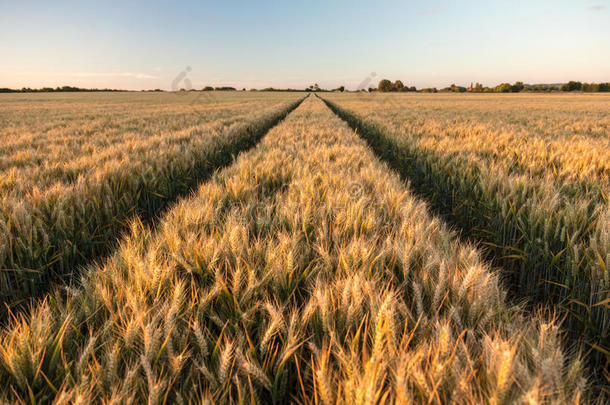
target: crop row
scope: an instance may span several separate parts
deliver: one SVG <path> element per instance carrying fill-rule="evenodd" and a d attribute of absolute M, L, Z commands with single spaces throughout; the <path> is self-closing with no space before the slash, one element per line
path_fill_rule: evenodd
<path fill-rule="evenodd" d="M 77 267 L 108 252 L 119 235 L 128 228 L 128 221 L 136 215 L 147 221 L 152 220 L 158 212 L 178 196 L 185 193 L 216 169 L 231 162 L 236 154 L 254 145 L 265 133 L 298 105 L 300 101 L 287 102 L 285 98 L 283 103 L 269 108 L 250 106 L 250 113 L 227 122 L 222 120 L 186 130 L 173 137 L 169 135 L 136 140 L 143 147 L 117 151 L 114 146 L 115 159 L 96 167 L 97 153 L 87 157 L 93 169 L 69 185 L 57 184 L 49 188 L 31 192 L 24 198 L 7 192 L 3 194 L 0 212 L 0 301 L 10 307 L 46 292 L 56 283 L 68 279 Z M 25 174 L 20 180 L 27 183 Z"/>
<path fill-rule="evenodd" d="M 66 297 L 54 296 L 38 306 L 29 316 L 19 316 L 0 336 L 0 398 L 9 401 L 196 403 L 260 402 L 267 403 L 456 403 L 576 402 L 584 395 L 585 381 L 579 360 L 571 360 L 561 351 L 557 327 L 508 304 L 497 279 L 473 247 L 462 245 L 442 222 L 428 214 L 426 205 L 413 198 L 398 176 L 377 160 L 365 143 L 318 100 L 311 97 L 266 136 L 259 145 L 203 184 L 195 195 L 176 204 L 153 231 L 134 223 L 131 234 L 102 268 L 89 267 L 80 286 L 69 289 Z"/>
<path fill-rule="evenodd" d="M 408 179 L 413 189 L 430 202 L 432 207 L 460 229 L 465 236 L 483 243 L 489 259 L 501 267 L 514 295 L 529 298 L 532 303 L 543 303 L 558 307 L 572 339 L 583 338 L 585 342 L 584 350 L 591 353 L 591 363 L 600 380 L 609 380 L 610 338 L 610 209 L 606 200 L 609 189 L 607 162 L 593 157 L 608 155 L 608 150 L 590 148 L 590 154 L 582 156 L 589 174 L 579 175 L 576 164 L 568 165 L 569 146 L 555 156 L 564 165 L 538 167 L 537 174 L 525 166 L 536 160 L 526 155 L 520 157 L 515 150 L 536 149 L 536 136 L 532 133 L 533 142 L 516 135 L 507 144 L 513 149 L 508 156 L 502 156 L 502 148 L 494 155 L 482 153 L 485 149 L 467 148 L 489 135 L 474 129 L 454 139 L 452 146 L 439 146 L 434 139 L 442 143 L 442 132 L 432 129 L 433 125 L 421 121 L 413 132 L 399 130 L 394 124 L 400 120 L 403 104 L 380 103 L 375 106 L 368 102 L 352 103 L 353 110 L 344 108 L 339 97 L 326 104 L 361 135 L 378 155 Z M 524 170 L 514 172 L 514 160 L 524 161 Z M 482 155 L 477 158 L 473 150 Z"/>

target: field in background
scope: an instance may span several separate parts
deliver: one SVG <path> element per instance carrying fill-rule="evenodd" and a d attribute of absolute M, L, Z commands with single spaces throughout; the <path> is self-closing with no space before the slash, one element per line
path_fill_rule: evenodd
<path fill-rule="evenodd" d="M 49 294 L 4 322 L 0 343 L 0 402 L 162 402 L 365 403 L 570 403 L 604 401 L 608 352 L 610 232 L 608 224 L 610 97 L 599 95 L 526 95 L 322 94 L 299 103 L 304 94 L 189 92 L 182 94 L 45 94 L 0 96 L 0 227 L 5 243 L 0 246 L 1 286 L 7 304 L 33 296 Z M 92 260 L 77 283 L 64 290 L 52 288 Z M 155 219 L 153 228 L 137 219 Z M 531 309 L 542 302 L 544 314 Z"/>
<path fill-rule="evenodd" d="M 186 92 L 175 94 L 119 93 L 47 95 L 41 94 L 7 95 L 0 96 L 0 191 L 1 195 L 20 198 L 26 193 L 42 194 L 53 188 L 67 187 L 85 179 L 104 176 L 106 172 L 143 164 L 143 160 L 160 159 L 159 154 L 171 152 L 171 148 L 182 147 L 188 148 L 203 135 L 210 137 L 217 136 L 229 127 L 239 124 L 261 112 L 274 110 L 283 102 L 297 99 L 297 95 L 280 93 L 257 95 L 246 93 L 224 92 L 211 94 Z"/>

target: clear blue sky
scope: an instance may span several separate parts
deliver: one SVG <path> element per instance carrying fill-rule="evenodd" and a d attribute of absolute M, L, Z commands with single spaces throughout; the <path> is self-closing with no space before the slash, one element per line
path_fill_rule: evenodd
<path fill-rule="evenodd" d="M 207 84 L 243 87 L 305 87 L 316 82 L 325 87 L 344 85 L 353 89 L 375 71 L 374 83 L 380 78 L 401 79 L 405 84 L 419 87 L 448 85 L 454 82 L 463 85 L 475 80 L 491 86 L 502 81 L 534 83 L 564 82 L 571 79 L 586 81 L 610 81 L 610 0 L 414 1 L 250 1 L 177 2 L 163 1 L 0 1 L 0 87 L 33 87 L 66 85 L 136 89 L 151 88 L 171 88 L 172 82 L 188 65 L 191 69 L 185 76 L 196 88 Z"/>

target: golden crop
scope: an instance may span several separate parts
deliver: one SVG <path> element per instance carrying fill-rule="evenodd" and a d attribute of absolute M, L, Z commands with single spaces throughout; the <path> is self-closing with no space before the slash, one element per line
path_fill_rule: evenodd
<path fill-rule="evenodd" d="M 1 113 L 0 188 L 1 195 L 20 199 L 27 193 L 42 194 L 54 188 L 66 188 L 86 179 L 103 177 L 107 172 L 139 164 L 141 160 L 159 156 L 159 152 L 169 152 L 173 149 L 187 148 L 203 136 L 217 136 L 228 127 L 243 123 L 247 117 L 265 110 L 273 111 L 281 103 L 297 97 L 279 94 L 268 97 L 225 93 L 202 96 L 198 93 L 156 95 L 140 94 L 132 95 L 102 93 L 98 95 L 87 94 L 83 95 L 68 94 L 56 96 L 24 94 L 0 98 Z"/>
<path fill-rule="evenodd" d="M 203 95 L 199 93 L 154 95 L 142 94 L 59 95 L 19 95 L 0 98 L 2 124 L 0 158 L 0 315 L 5 315 L 6 308 L 46 292 L 53 283 L 68 279 L 77 267 L 106 253 L 134 216 L 138 215 L 144 220 L 151 219 L 177 196 L 186 193 L 204 177 L 232 160 L 234 154 L 251 146 L 272 126 L 296 106 L 297 94 L 274 94 L 255 96 L 247 94 Z"/>
<path fill-rule="evenodd" d="M 484 95 L 410 95 L 406 94 L 374 95 L 359 94 L 346 96 L 330 94 L 327 98 L 376 122 L 382 123 L 390 130 L 408 138 L 419 148 L 446 154 L 456 154 L 470 162 L 474 162 L 502 175 L 525 174 L 534 177 L 548 177 L 560 182 L 585 180 L 593 183 L 601 183 L 607 189 L 610 184 L 610 113 L 610 95 L 596 95 Z"/>
<path fill-rule="evenodd" d="M 368 95 L 361 94 L 345 96 L 328 95 L 332 108 L 358 130 L 380 156 L 410 180 L 411 186 L 430 202 L 434 209 L 460 228 L 464 235 L 483 244 L 490 260 L 501 267 L 513 296 L 528 298 L 531 304 L 540 303 L 560 310 L 571 342 L 582 338 L 592 366 L 600 380 L 610 383 L 610 214 L 608 198 L 610 191 L 610 97 L 603 95 L 531 95 L 481 96 Z"/>
<path fill-rule="evenodd" d="M 153 230 L 132 221 L 131 233 L 101 267 L 89 266 L 79 285 L 70 288 L 65 296 L 57 293 L 31 310 L 31 315 L 18 315 L 0 336 L 0 401 L 78 403 L 191 403 L 259 402 L 264 403 L 576 403 L 585 398 L 586 383 L 581 362 L 561 349 L 558 326 L 509 303 L 497 277 L 475 247 L 461 243 L 441 220 L 430 215 L 426 204 L 414 198 L 401 179 L 376 157 L 366 144 L 317 99 L 310 96 L 300 107 L 266 135 L 260 144 L 202 185 L 195 194 L 178 202 Z"/>

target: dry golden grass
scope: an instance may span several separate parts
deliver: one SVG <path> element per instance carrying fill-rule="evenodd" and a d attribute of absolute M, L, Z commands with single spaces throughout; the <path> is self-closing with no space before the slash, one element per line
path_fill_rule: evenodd
<path fill-rule="evenodd" d="M 312 96 L 263 139 L 262 143 L 200 187 L 196 195 L 178 202 L 153 232 L 133 222 L 131 235 L 101 268 L 89 267 L 80 285 L 69 290 L 66 298 L 57 295 L 13 322 L 0 336 L 0 401 L 74 403 L 165 403 L 293 402 L 300 403 L 578 403 L 586 393 L 581 363 L 562 352 L 557 327 L 508 304 L 497 279 L 475 248 L 461 244 L 443 222 L 429 215 L 426 205 L 413 197 L 402 181 L 374 156 L 361 139 Z"/>

